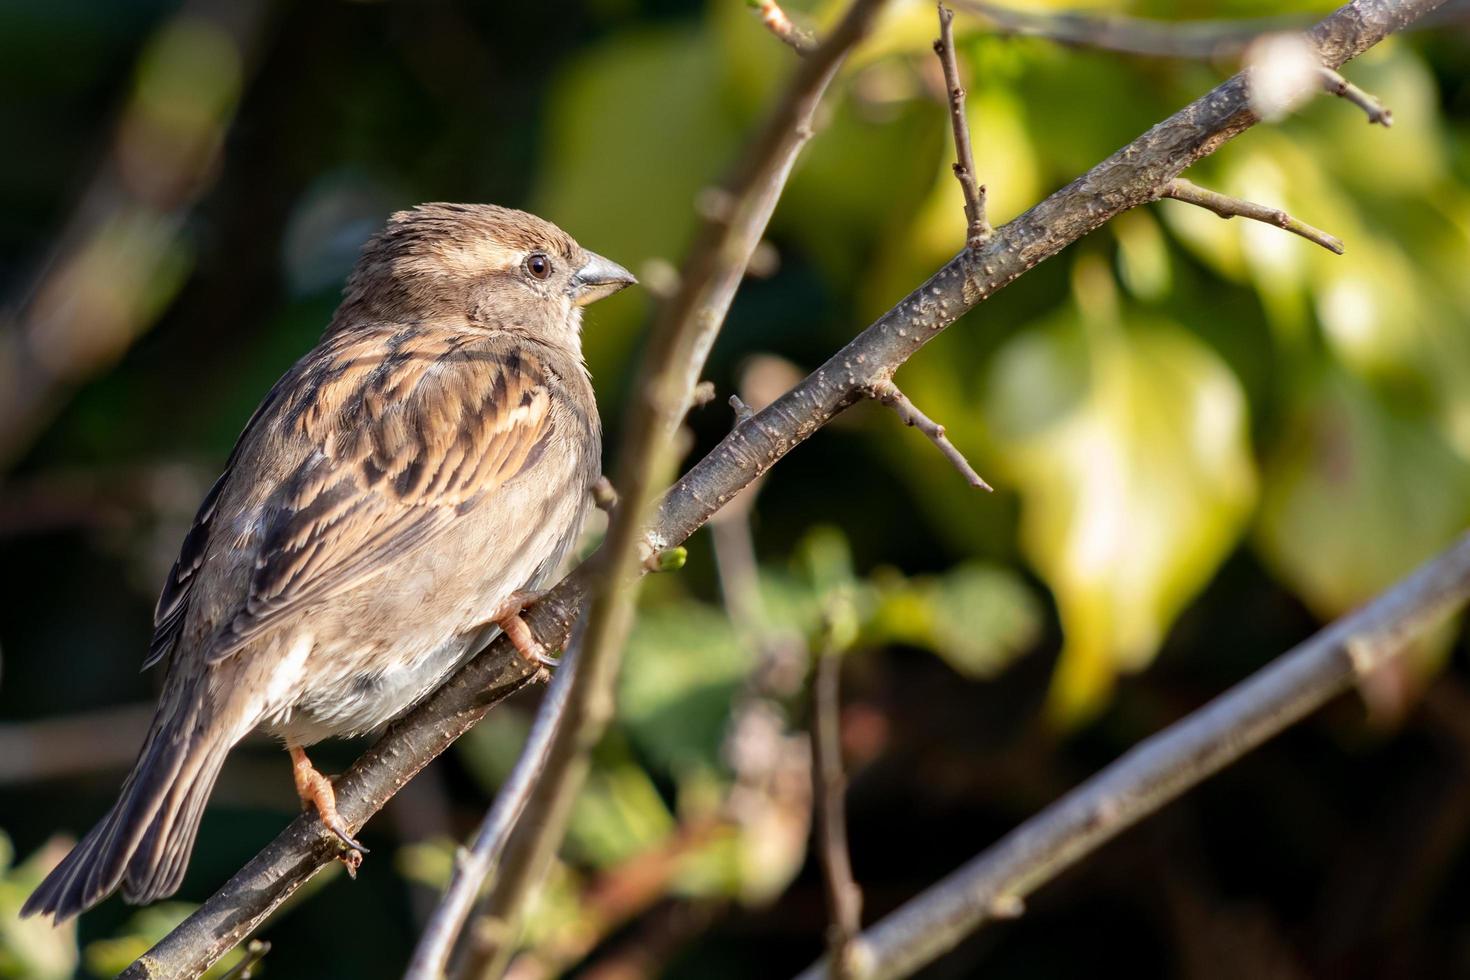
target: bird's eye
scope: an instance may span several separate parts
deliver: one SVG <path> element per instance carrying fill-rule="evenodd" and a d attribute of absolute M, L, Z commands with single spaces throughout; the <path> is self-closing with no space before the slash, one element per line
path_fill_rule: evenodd
<path fill-rule="evenodd" d="M 533 278 L 539 280 L 546 280 L 550 276 L 552 269 L 551 260 L 543 253 L 534 253 L 526 259 L 525 266 L 527 273 Z"/>

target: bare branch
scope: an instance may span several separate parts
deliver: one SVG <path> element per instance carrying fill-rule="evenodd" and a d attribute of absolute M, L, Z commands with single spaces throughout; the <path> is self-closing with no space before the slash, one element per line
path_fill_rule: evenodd
<path fill-rule="evenodd" d="M 817 46 L 816 39 L 808 32 L 795 25 L 776 0 L 747 0 L 760 12 L 763 24 L 780 40 L 802 55 L 810 54 Z"/>
<path fill-rule="evenodd" d="M 1371 95 L 1349 81 L 1334 69 L 1322 65 L 1319 70 L 1324 90 L 1356 105 L 1364 111 L 1370 125 L 1376 123 L 1386 128 L 1392 127 L 1392 112 Z"/>
<path fill-rule="evenodd" d="M 862 399 L 868 386 L 885 378 L 948 325 L 1008 283 L 1125 210 L 1156 199 L 1161 189 L 1184 169 L 1257 122 L 1249 108 L 1245 80 L 1237 75 L 1159 124 L 998 231 L 979 249 L 960 253 L 785 395 L 740 424 L 664 495 L 643 539 L 653 551 L 683 542 L 729 500 L 843 410 Z M 502 637 L 479 654 L 360 757 L 335 786 L 339 812 L 355 833 L 407 780 L 481 718 L 491 705 L 528 682 L 531 670 Z M 246 936 L 278 905 L 334 858 L 338 843 L 311 813 L 297 819 L 193 914 L 130 967 L 125 978 L 195 977 Z M 1356 0 L 1319 23 L 1309 34 L 1323 62 L 1335 68 L 1436 7 L 1439 0 Z M 593 563 L 585 563 L 522 614 L 545 645 L 554 648 L 564 643 L 593 575 Z M 508 850 L 500 877 L 512 875 Z"/>
<path fill-rule="evenodd" d="M 1203 188 L 1183 178 L 1176 178 L 1167 183 L 1159 196 L 1199 206 L 1213 212 L 1223 219 L 1239 216 L 1276 226 L 1304 238 L 1336 254 L 1343 254 L 1344 246 L 1340 239 L 1294 218 L 1284 211 L 1229 196 Z"/>
<path fill-rule="evenodd" d="M 962 84 L 955 49 L 952 26 L 954 13 L 940 2 L 937 6 L 941 35 L 933 46 L 943 68 L 957 160 L 953 165 L 954 174 L 962 189 L 967 226 L 967 248 L 976 248 L 993 233 L 986 216 L 986 187 L 978 185 L 965 103 L 966 92 Z"/>
<path fill-rule="evenodd" d="M 973 468 L 959 450 L 947 437 L 945 428 L 922 413 L 892 381 L 886 379 L 875 383 L 866 390 L 869 396 L 893 409 L 906 425 L 916 428 L 930 439 L 960 472 L 971 486 L 988 491 L 994 490 Z"/>
<path fill-rule="evenodd" d="M 908 976 L 1000 913 L 1020 909 L 1019 900 L 1133 824 L 1312 712 L 1404 648 L 1408 641 L 1437 625 L 1470 600 L 1470 534 L 1365 607 L 1326 628 L 1196 712 L 1140 744 L 945 879 L 895 911 L 863 935 L 854 951 L 868 980 Z M 819 980 L 827 974 L 823 963 L 805 970 L 799 980 Z"/>
<path fill-rule="evenodd" d="M 861 929 L 862 894 L 852 875 L 848 848 L 845 809 L 846 782 L 841 757 L 839 718 L 840 653 L 825 648 L 817 653 L 812 688 L 811 730 L 816 831 L 830 921 L 828 932 L 829 959 L 834 965 L 831 976 L 844 980 L 856 976 L 856 965 L 851 954 L 853 941 Z"/>

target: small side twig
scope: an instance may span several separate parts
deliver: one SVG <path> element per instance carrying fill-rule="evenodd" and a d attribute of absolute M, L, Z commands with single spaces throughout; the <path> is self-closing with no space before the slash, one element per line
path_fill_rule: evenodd
<path fill-rule="evenodd" d="M 758 10 L 766 28 L 780 40 L 795 50 L 798 54 L 805 55 L 815 48 L 817 43 L 816 38 L 809 32 L 795 25 L 776 0 L 748 0 Z"/>
<path fill-rule="evenodd" d="M 977 183 L 976 173 L 965 105 L 966 91 L 961 82 L 954 42 L 952 24 L 955 12 L 938 3 L 940 38 L 934 42 L 934 48 L 943 68 L 953 131 L 956 154 L 953 170 L 964 195 L 964 209 L 967 221 L 967 248 L 975 248 L 993 233 L 986 216 L 986 187 Z"/>
<path fill-rule="evenodd" d="M 1336 237 L 1296 219 L 1280 209 L 1272 208 L 1235 198 L 1203 188 L 1183 178 L 1173 178 L 1164 188 L 1159 197 L 1174 199 L 1210 210 L 1223 219 L 1239 216 L 1276 226 L 1306 239 L 1336 254 L 1343 254 L 1345 245 Z"/>
<path fill-rule="evenodd" d="M 271 942 L 259 939 L 251 939 L 246 945 L 243 958 L 235 966 L 222 976 L 220 980 L 250 980 L 254 975 L 255 968 L 271 950 Z"/>
<path fill-rule="evenodd" d="M 988 491 L 994 490 L 974 469 L 957 447 L 947 438 L 944 426 L 932 420 L 917 408 L 891 379 L 874 383 L 866 390 L 869 396 L 894 410 L 906 425 L 916 428 L 929 438 L 962 474 L 971 486 Z"/>
<path fill-rule="evenodd" d="M 827 935 L 832 977 L 841 980 L 859 975 L 858 965 L 853 961 L 854 940 L 861 930 L 861 892 L 853 877 L 849 854 L 845 814 L 846 781 L 841 758 L 839 711 L 840 655 L 828 648 L 817 652 L 812 690 L 811 734 L 813 763 L 812 771 L 818 851 L 822 867 L 830 922 Z"/>
<path fill-rule="evenodd" d="M 1352 83 L 1335 70 L 1324 65 L 1318 69 L 1323 88 L 1327 92 L 1355 104 L 1364 111 L 1370 125 L 1375 123 L 1387 128 L 1392 126 L 1392 112 L 1373 96 Z"/>

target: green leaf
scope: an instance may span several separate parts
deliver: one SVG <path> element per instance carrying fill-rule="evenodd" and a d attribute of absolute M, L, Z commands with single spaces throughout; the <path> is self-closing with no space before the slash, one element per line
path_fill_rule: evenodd
<path fill-rule="evenodd" d="M 647 608 L 641 611 L 628 644 L 626 664 L 619 681 L 619 720 L 639 752 L 661 771 L 676 775 L 683 767 L 718 767 L 722 742 L 732 700 L 753 662 L 723 611 L 688 599 Z"/>
<path fill-rule="evenodd" d="M 599 746 L 594 755 L 594 764 L 572 811 L 565 848 L 568 856 L 596 868 L 607 868 L 661 844 L 674 831 L 675 821 L 649 776 L 633 759 L 626 745 L 617 733 L 611 733 Z"/>
<path fill-rule="evenodd" d="M 1033 647 L 1041 630 L 1041 611 L 1037 599 L 1018 574 L 1004 567 L 977 562 L 963 563 L 946 574 L 897 583 L 883 590 L 871 632 L 882 641 L 895 640 L 933 650 L 960 674 L 977 679 L 992 678 Z"/>

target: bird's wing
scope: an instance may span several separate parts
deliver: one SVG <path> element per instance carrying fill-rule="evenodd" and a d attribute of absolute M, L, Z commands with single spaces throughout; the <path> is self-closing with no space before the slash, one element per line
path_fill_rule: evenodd
<path fill-rule="evenodd" d="M 500 486 L 534 464 L 552 436 L 548 370 L 533 352 L 511 345 L 468 345 L 462 339 L 406 331 L 387 338 L 381 333 L 336 337 L 300 368 L 269 418 L 256 421 L 309 448 L 262 509 L 259 542 L 245 598 L 204 651 L 205 662 L 217 662 L 238 651 L 251 639 L 313 603 L 353 589 L 445 530 L 456 518 L 483 504 Z M 173 644 L 188 605 L 189 579 L 203 559 L 214 507 L 208 498 L 160 599 L 153 662 Z"/>
<path fill-rule="evenodd" d="M 515 346 L 465 346 L 459 338 L 408 332 L 384 342 L 381 337 L 343 340 L 284 415 L 284 424 L 297 427 L 314 449 L 284 482 L 274 512 L 269 516 L 243 608 L 226 625 L 205 655 L 210 663 L 229 656 L 251 638 L 314 602 L 349 591 L 439 534 L 457 518 L 489 499 L 497 488 L 537 462 L 553 434 L 545 367 L 533 353 Z"/>

